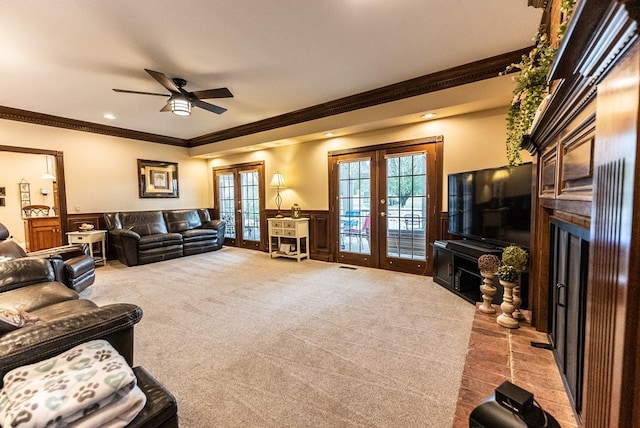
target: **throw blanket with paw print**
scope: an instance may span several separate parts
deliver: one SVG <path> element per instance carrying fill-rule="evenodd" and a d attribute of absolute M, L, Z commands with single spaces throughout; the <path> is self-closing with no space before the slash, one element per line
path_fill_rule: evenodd
<path fill-rule="evenodd" d="M 78 346 L 58 356 L 10 371 L 4 377 L 4 386 L 0 393 L 0 426 L 20 428 L 35 427 L 119 427 L 127 425 L 142 409 L 146 402 L 146 397 L 137 386 L 135 375 L 125 360 L 106 340 L 96 340 Z"/>

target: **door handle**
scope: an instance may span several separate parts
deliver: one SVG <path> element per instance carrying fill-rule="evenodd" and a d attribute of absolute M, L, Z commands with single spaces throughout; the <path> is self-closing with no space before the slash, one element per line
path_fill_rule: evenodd
<path fill-rule="evenodd" d="M 565 304 L 564 303 L 560 303 L 560 290 L 567 287 L 565 285 L 561 283 L 557 283 L 556 286 L 556 305 L 559 307 L 564 308 L 565 306 Z"/>

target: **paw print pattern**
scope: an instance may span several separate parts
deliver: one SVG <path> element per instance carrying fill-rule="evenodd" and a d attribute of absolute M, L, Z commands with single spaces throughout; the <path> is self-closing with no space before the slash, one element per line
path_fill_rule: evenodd
<path fill-rule="evenodd" d="M 96 395 L 96 391 L 100 384 L 91 382 L 83 386 L 72 396 L 80 403 L 92 398 Z"/>
<path fill-rule="evenodd" d="M 56 377 L 64 374 L 64 370 L 55 370 L 43 376 L 44 379 L 52 377 Z"/>
<path fill-rule="evenodd" d="M 69 383 L 69 379 L 64 379 L 60 378 L 46 383 L 45 386 L 44 390 L 50 392 L 52 392 L 58 390 L 62 390 L 66 389 Z"/>
<path fill-rule="evenodd" d="M 73 350 L 71 353 L 70 351 L 68 355 L 67 353 L 66 359 L 67 361 L 71 361 L 76 358 L 83 354 L 81 350 Z"/>
<path fill-rule="evenodd" d="M 112 361 L 107 363 L 101 369 L 108 373 L 109 373 L 113 371 L 121 369 L 123 366 L 122 362 L 116 361 Z"/>
<path fill-rule="evenodd" d="M 112 352 L 109 350 L 100 350 L 95 353 L 94 358 L 101 362 L 102 361 L 106 360 L 112 357 Z"/>
<path fill-rule="evenodd" d="M 20 392 L 16 394 L 13 400 L 16 406 L 20 405 L 34 396 L 38 393 L 38 389 L 24 389 L 26 390 Z"/>
<path fill-rule="evenodd" d="M 45 426 L 47 428 L 53 428 L 63 426 L 62 421 L 62 416 L 57 416 L 56 418 L 48 421 Z"/>
<path fill-rule="evenodd" d="M 98 403 L 94 403 L 94 404 L 84 409 L 83 410 L 83 416 L 86 416 L 91 414 L 100 409 L 100 404 Z"/>
<path fill-rule="evenodd" d="M 33 416 L 33 412 L 38 408 L 38 404 L 34 402 L 34 404 L 27 408 L 28 409 L 23 409 L 18 412 L 13 419 L 10 427 L 14 428 L 20 427 L 23 424 L 27 424 L 31 420 Z"/>
<path fill-rule="evenodd" d="M 29 372 L 27 371 L 19 371 L 21 372 L 16 372 L 11 374 L 7 376 L 6 383 L 18 382 L 22 382 L 26 380 L 26 378 L 29 374 Z"/>

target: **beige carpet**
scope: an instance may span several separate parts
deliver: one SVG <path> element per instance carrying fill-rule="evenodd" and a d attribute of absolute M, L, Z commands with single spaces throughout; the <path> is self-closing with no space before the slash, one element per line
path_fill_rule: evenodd
<path fill-rule="evenodd" d="M 115 261 L 97 269 L 97 282 L 82 294 L 98 303 L 129 302 L 143 307 L 144 315 L 135 332 L 135 364 L 143 366 L 177 396 L 181 427 L 451 427 L 475 308 L 432 282 L 430 278 L 366 268 L 348 269 L 333 263 L 270 258 L 266 253 L 227 247 L 215 252 L 130 268 Z"/>

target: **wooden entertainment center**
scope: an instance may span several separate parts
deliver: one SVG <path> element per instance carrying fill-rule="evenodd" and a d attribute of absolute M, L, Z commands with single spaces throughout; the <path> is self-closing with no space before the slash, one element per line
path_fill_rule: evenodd
<path fill-rule="evenodd" d="M 483 280 L 478 267 L 478 258 L 485 254 L 491 254 L 501 258 L 503 248 L 486 243 L 469 240 L 450 240 L 448 241 L 435 241 L 433 245 L 433 257 L 434 263 L 433 278 L 436 283 L 474 304 L 482 301 L 480 289 Z M 525 272 L 521 278 L 521 287 L 522 307 L 527 309 L 528 281 L 528 276 Z M 495 304 L 501 304 L 504 289 L 494 277 L 494 285 L 497 289 L 493 300 Z"/>

